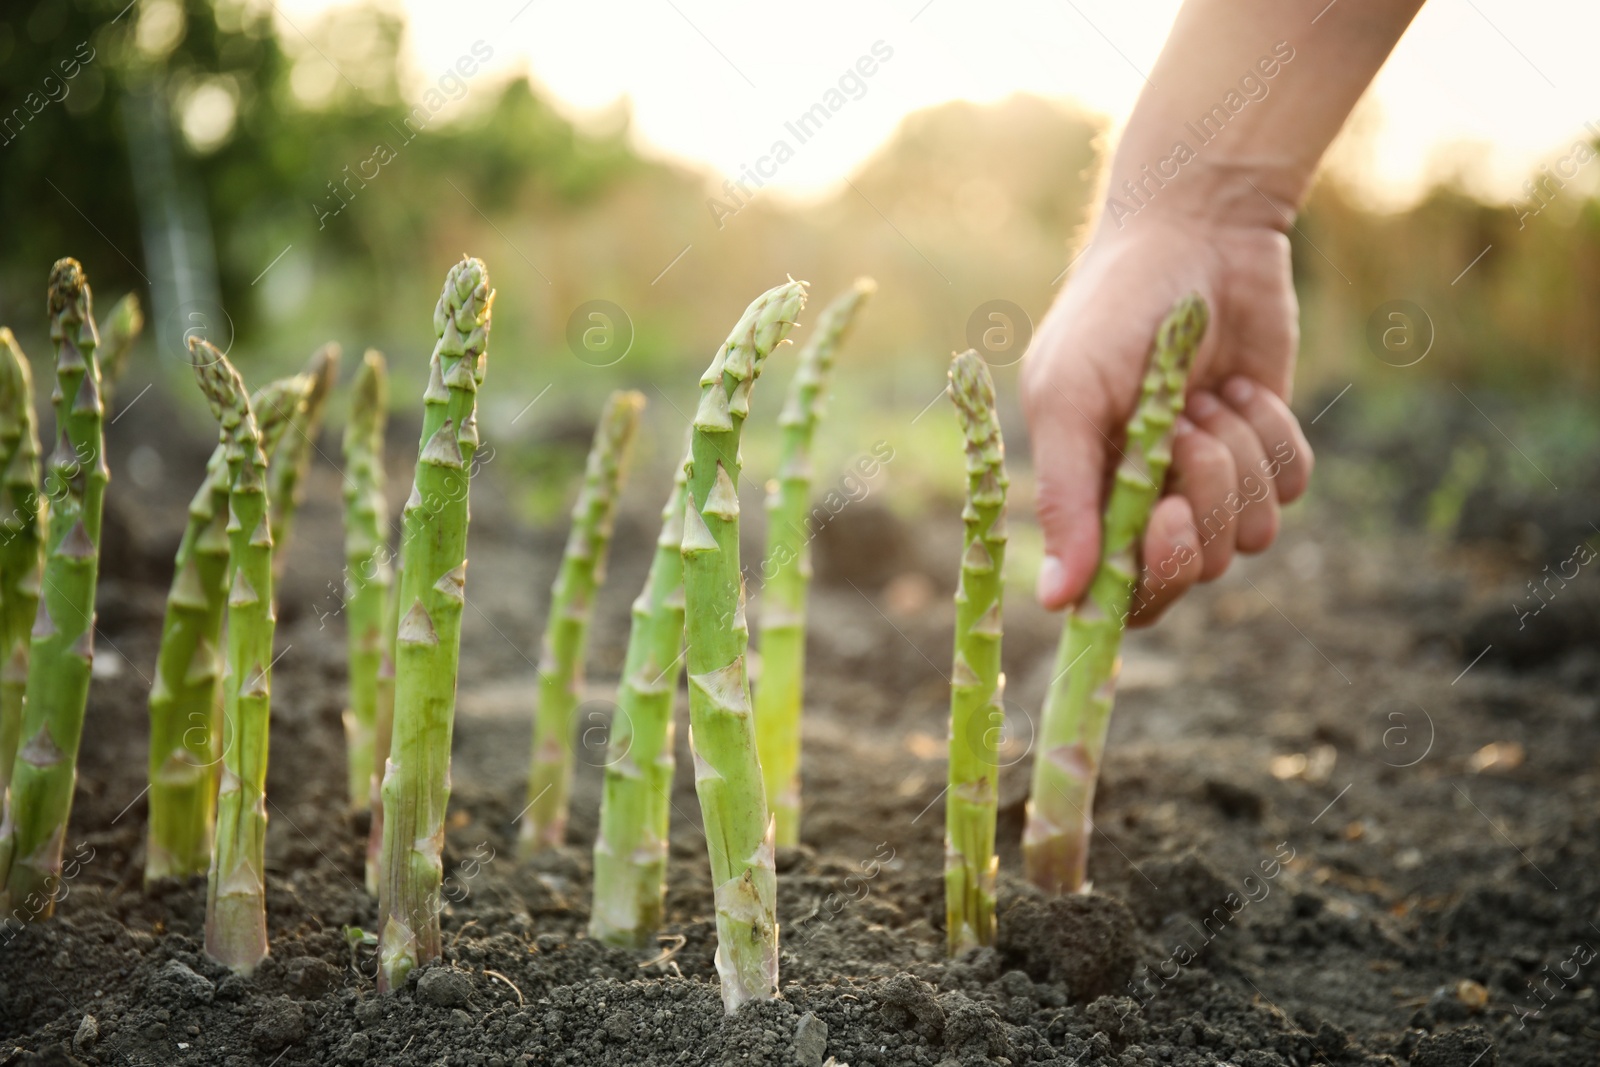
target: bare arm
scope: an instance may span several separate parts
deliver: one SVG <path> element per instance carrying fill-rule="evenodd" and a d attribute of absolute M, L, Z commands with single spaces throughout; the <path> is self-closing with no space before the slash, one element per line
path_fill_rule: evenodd
<path fill-rule="evenodd" d="M 1170 155 L 1176 141 L 1187 141 L 1196 153 L 1179 181 L 1171 183 L 1171 209 L 1286 229 L 1281 212 L 1291 214 L 1302 203 L 1320 158 L 1422 4 L 1422 0 L 1338 0 L 1322 9 L 1323 0 L 1189 0 L 1182 8 L 1128 124 L 1110 168 L 1111 190 L 1119 190 L 1123 180 L 1139 180 L 1141 166 Z"/>
<path fill-rule="evenodd" d="M 1150 337 L 1162 314 L 1182 294 L 1197 289 L 1212 306 L 1213 324 L 1197 360 L 1165 495 L 1152 517 L 1143 548 L 1145 570 L 1131 622 L 1149 622 L 1195 582 L 1220 576 L 1236 552 L 1259 552 L 1277 533 L 1278 507 L 1303 493 L 1311 471 L 1311 450 L 1287 404 L 1299 335 L 1286 235 L 1327 147 L 1415 14 L 1422 0 L 1308 0 L 1187 0 L 1109 164 L 1104 203 L 1083 256 L 1036 335 L 1024 368 L 1023 396 L 1032 434 L 1046 555 L 1038 595 L 1046 607 L 1061 608 L 1081 596 L 1099 560 L 1099 516 L 1105 480 L 1118 457 L 1112 446 L 1132 410 Z"/>

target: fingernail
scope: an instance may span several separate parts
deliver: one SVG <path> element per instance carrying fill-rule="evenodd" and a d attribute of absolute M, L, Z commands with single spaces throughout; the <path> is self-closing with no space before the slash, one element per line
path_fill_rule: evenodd
<path fill-rule="evenodd" d="M 1047 607 L 1053 607 L 1065 597 L 1067 577 L 1065 567 L 1057 557 L 1046 555 L 1041 565 L 1036 586 L 1036 595 L 1039 601 Z"/>
<path fill-rule="evenodd" d="M 1196 426 L 1187 416 L 1180 415 L 1176 421 L 1175 426 L 1175 435 L 1181 435 L 1198 430 Z"/>
<path fill-rule="evenodd" d="M 1188 401 L 1187 408 L 1188 413 L 1198 420 L 1205 420 L 1216 414 L 1220 407 L 1220 403 L 1214 395 L 1208 392 L 1202 391 L 1191 395 Z"/>
<path fill-rule="evenodd" d="M 1232 405 L 1243 405 L 1249 402 L 1254 392 L 1254 386 L 1247 378 L 1240 376 L 1235 376 L 1226 383 L 1222 391 L 1224 398 Z"/>

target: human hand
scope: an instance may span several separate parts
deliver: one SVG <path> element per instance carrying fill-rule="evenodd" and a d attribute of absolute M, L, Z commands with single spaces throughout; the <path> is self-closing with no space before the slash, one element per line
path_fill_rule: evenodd
<path fill-rule="evenodd" d="M 1103 224 L 1034 336 L 1022 370 L 1022 399 L 1031 433 L 1039 513 L 1046 555 L 1037 590 L 1042 605 L 1059 610 L 1082 597 L 1100 562 L 1102 502 L 1118 464 L 1125 426 L 1134 409 L 1155 328 L 1180 296 L 1197 291 L 1211 307 L 1210 325 L 1190 374 L 1185 414 L 1178 420 L 1171 470 L 1142 542 L 1143 569 L 1127 624 L 1150 624 L 1195 583 L 1220 577 L 1237 553 L 1260 553 L 1276 539 L 1280 506 L 1303 494 L 1313 466 L 1311 449 L 1287 403 L 1298 341 L 1297 304 L 1291 278 L 1289 242 L 1280 230 L 1258 222 L 1238 225 L 1196 216 L 1146 217 L 1116 231 Z"/>

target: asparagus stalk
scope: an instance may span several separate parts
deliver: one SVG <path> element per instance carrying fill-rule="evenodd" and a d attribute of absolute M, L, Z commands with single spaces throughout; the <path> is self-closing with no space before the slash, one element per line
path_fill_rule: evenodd
<path fill-rule="evenodd" d="M 393 737 L 383 787 L 383 843 L 379 889 L 379 989 L 402 986 L 411 968 L 439 957 L 442 856 L 465 581 L 470 467 L 479 442 L 474 404 L 484 376 L 493 294 L 483 262 L 465 257 L 449 271 L 433 317 L 438 340 L 434 348 L 413 491 L 404 509 L 404 560 L 398 588 L 403 614 L 397 632 Z"/>
<path fill-rule="evenodd" d="M 100 324 L 101 349 L 102 391 L 103 401 L 109 408 L 114 387 L 123 375 L 132 346 L 142 331 L 144 324 L 142 306 L 136 294 L 130 291 L 118 301 Z"/>
<path fill-rule="evenodd" d="M 305 479 L 320 431 L 328 399 L 337 380 L 340 351 L 339 345 L 329 342 L 316 351 L 301 372 L 311 383 L 302 403 L 288 415 L 288 430 L 285 434 L 285 442 L 271 458 L 267 490 L 271 506 L 270 524 L 274 545 L 274 579 L 282 578 L 292 521 L 303 496 Z"/>
<path fill-rule="evenodd" d="M 994 388 L 986 363 L 971 349 L 954 358 L 949 374 L 949 389 L 965 438 L 968 483 L 960 580 L 956 592 L 955 646 L 952 675 L 948 789 L 946 795 L 946 904 L 948 945 L 951 956 L 971 947 L 992 944 L 995 931 L 995 880 L 999 861 L 994 853 L 998 799 L 996 742 L 1003 715 L 1004 676 L 1000 669 L 1002 626 L 1003 566 L 1007 539 L 1004 446 L 996 413 Z"/>
<path fill-rule="evenodd" d="M 261 433 L 241 377 L 221 351 L 197 337 L 188 341 L 198 382 L 220 424 L 229 475 L 227 532 L 230 552 L 225 669 L 222 682 L 224 711 L 223 777 L 217 798 L 217 828 L 209 872 L 205 940 L 207 953 L 239 974 L 249 974 L 268 953 L 264 887 L 266 815 L 265 801 L 275 620 L 267 480 L 268 462 Z"/>
<path fill-rule="evenodd" d="M 183 878 L 208 871 L 222 758 L 223 670 L 222 634 L 231 560 L 227 527 L 231 474 L 226 441 L 218 445 L 209 460 L 205 479 L 189 506 L 189 519 L 179 546 L 162 629 L 154 682 L 149 697 L 150 725 L 146 885 L 165 877 Z M 265 452 L 270 458 L 286 430 L 288 416 L 302 404 L 311 381 L 302 374 L 272 382 L 250 398 Z"/>
<path fill-rule="evenodd" d="M 571 530 L 554 588 L 542 645 L 538 704 L 528 788 L 528 804 L 521 827 L 521 844 L 524 855 L 560 845 L 564 840 L 573 764 L 572 716 L 582 698 L 587 634 L 596 594 L 603 583 L 606 558 L 629 451 L 645 401 L 641 393 L 617 391 L 610 395 L 597 427 L 587 462 L 583 486 L 573 509 Z"/>
<path fill-rule="evenodd" d="M 767 803 L 776 820 L 777 845 L 798 845 L 800 813 L 800 721 L 803 702 L 806 598 L 812 570 L 807 520 L 812 484 L 811 455 L 813 437 L 823 414 L 834 354 L 848 332 L 861 305 L 877 286 L 864 277 L 825 309 L 817 327 L 801 352 L 779 421 L 784 433 L 778 480 L 769 484 L 767 544 L 760 622 L 761 675 L 753 696 L 759 756 L 764 773 Z"/>
<path fill-rule="evenodd" d="M 1124 458 L 1117 471 L 1103 517 L 1101 561 L 1085 599 L 1068 612 L 1058 650 L 1054 678 L 1045 700 L 1023 838 L 1026 877 L 1038 886 L 1057 893 L 1078 891 L 1084 882 L 1095 788 L 1114 696 L 1122 634 L 1139 570 L 1139 544 L 1169 467 L 1175 422 L 1183 404 L 1187 376 L 1208 322 L 1208 308 L 1200 296 L 1191 293 L 1177 303 L 1157 331 L 1140 399 L 1127 428 Z"/>
<path fill-rule="evenodd" d="M 8 328 L 0 327 L 0 442 L 0 564 L 0 798 L 8 788 L 20 734 L 29 658 L 30 631 L 38 607 L 44 498 L 40 497 L 40 445 L 36 422 L 30 365 Z"/>
<path fill-rule="evenodd" d="M 97 332 L 92 312 L 92 294 L 79 262 L 67 257 L 53 265 L 49 286 L 50 333 L 57 355 L 57 383 L 54 395 L 58 444 L 48 463 L 46 488 L 50 514 L 41 598 L 33 627 L 20 739 L 4 815 L 0 822 L 0 912 L 48 919 L 59 884 L 62 850 L 76 780 L 76 762 L 86 709 L 93 652 L 95 598 L 103 501 L 109 475 L 104 456 Z"/>
<path fill-rule="evenodd" d="M 383 836 L 383 809 L 382 786 L 385 766 L 391 749 L 395 695 L 395 647 L 399 618 L 399 597 L 392 580 L 386 607 L 386 618 L 380 646 L 380 658 L 375 680 L 374 764 L 369 787 L 369 805 L 371 813 L 365 869 L 367 891 L 374 896 L 378 896 Z M 393 568 L 398 574 L 402 565 Z"/>
<path fill-rule="evenodd" d="M 683 659 L 684 609 L 682 543 L 687 472 L 681 463 L 662 515 L 662 528 L 644 589 L 632 608 L 632 623 L 608 746 L 599 827 L 594 850 L 590 935 L 606 943 L 631 948 L 647 948 L 660 924 L 664 896 L 674 756 L 673 706 Z"/>
<path fill-rule="evenodd" d="M 392 581 L 386 534 L 388 523 L 384 484 L 384 435 L 388 405 L 386 364 L 380 352 L 368 350 L 352 387 L 350 412 L 342 440 L 345 460 L 345 608 L 346 612 L 349 702 L 344 718 L 347 741 L 348 788 L 351 806 L 360 810 L 369 806 L 374 772 L 374 748 L 378 701 L 378 674 L 384 655 L 383 641 Z"/>
<path fill-rule="evenodd" d="M 690 739 L 712 873 L 718 940 L 715 958 L 725 1008 L 730 1015 L 748 1000 L 771 998 L 777 994 L 778 934 L 775 907 L 774 828 L 768 813 L 751 712 L 745 656 L 748 636 L 739 550 L 739 443 L 752 389 L 764 359 L 787 335 L 805 301 L 804 283 L 792 281 L 764 293 L 747 309 L 701 379 L 702 396 L 693 425 L 682 549 L 685 582 L 687 657 L 690 698 Z"/>

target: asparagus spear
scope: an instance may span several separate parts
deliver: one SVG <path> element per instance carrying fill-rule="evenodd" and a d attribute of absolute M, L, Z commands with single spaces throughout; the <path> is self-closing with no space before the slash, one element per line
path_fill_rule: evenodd
<path fill-rule="evenodd" d="M 745 1001 L 772 998 L 777 993 L 778 933 L 775 908 L 774 829 L 767 808 L 751 713 L 745 655 L 748 635 L 739 552 L 739 442 L 752 388 L 766 356 L 786 337 L 805 301 L 804 283 L 792 281 L 764 293 L 747 309 L 701 379 L 702 397 L 694 420 L 682 549 L 685 581 L 687 657 L 690 698 L 690 739 L 712 873 L 718 940 L 715 959 L 725 1008 L 730 1015 Z"/>
<path fill-rule="evenodd" d="M 222 757 L 222 633 L 229 578 L 228 506 L 231 477 L 225 441 L 214 450 L 201 486 L 189 506 L 189 518 L 177 552 L 173 580 L 167 602 L 149 707 L 151 727 L 145 881 L 202 874 L 208 870 Z M 288 416 L 302 403 L 311 383 L 303 374 L 269 383 L 250 398 L 265 452 L 270 458 L 286 430 Z"/>
<path fill-rule="evenodd" d="M 39 492 L 40 445 L 37 428 L 30 366 L 9 329 L 0 326 L 0 331 L 0 446 L 0 568 L 0 798 L 8 787 L 20 736 L 29 657 L 30 631 L 38 606 L 44 501 Z"/>
<path fill-rule="evenodd" d="M 392 579 L 386 534 L 388 523 L 384 486 L 384 433 L 388 406 L 386 365 L 380 352 L 368 349 L 352 386 L 350 414 L 344 431 L 346 558 L 345 581 L 349 701 L 344 717 L 347 741 L 348 788 L 351 805 L 358 810 L 369 806 L 374 770 L 374 747 L 378 700 L 378 674 L 384 654 L 383 639 Z"/>
<path fill-rule="evenodd" d="M 271 458 L 267 494 L 272 505 L 270 524 L 274 545 L 274 579 L 281 579 L 285 562 L 290 530 L 304 491 L 303 485 L 319 435 L 328 398 L 337 380 L 340 351 L 339 345 L 329 342 L 316 351 L 308 361 L 301 373 L 309 380 L 310 386 L 301 405 L 288 414 L 288 431 L 285 435 L 285 442 Z"/>
<path fill-rule="evenodd" d="M 1002 623 L 1003 566 L 1007 539 L 1004 446 L 996 413 L 994 388 L 986 363 L 970 349 L 953 359 L 948 386 L 965 438 L 968 482 L 960 579 L 956 594 L 955 652 L 951 684 L 951 719 L 949 753 L 949 785 L 946 795 L 946 900 L 948 947 L 952 956 L 970 947 L 992 944 L 995 931 L 995 881 L 998 863 L 994 850 L 998 797 L 996 740 L 1003 713 L 1004 676 L 1000 670 Z"/>
<path fill-rule="evenodd" d="M 413 967 L 440 957 L 439 918 L 445 819 L 465 583 L 470 468 L 478 443 L 475 402 L 484 374 L 493 295 L 483 262 L 465 257 L 449 271 L 433 317 L 438 340 L 433 353 L 414 486 L 404 510 L 404 562 L 398 583 L 402 614 L 397 633 L 393 737 L 383 787 L 383 845 L 379 886 L 379 989 L 401 986 Z"/>
<path fill-rule="evenodd" d="M 130 291 L 118 301 L 100 324 L 102 385 L 103 401 L 109 408 L 113 389 L 124 373 L 131 349 L 143 329 L 144 319 L 141 304 L 136 294 Z"/>
<path fill-rule="evenodd" d="M 18 755 L 15 759 L 4 818 L 0 820 L 0 912 L 48 919 L 59 887 L 61 855 L 76 780 L 76 763 L 87 703 L 93 650 L 95 597 L 104 492 L 109 479 L 103 448 L 103 407 L 99 389 L 98 336 L 92 313 L 92 294 L 79 262 L 67 257 L 53 265 L 49 286 L 50 334 L 57 354 L 57 383 L 54 396 L 58 442 L 48 464 L 46 488 L 50 514 L 41 598 L 33 628 Z"/>
<path fill-rule="evenodd" d="M 207 953 L 239 974 L 249 974 L 267 954 L 264 883 L 266 815 L 265 801 L 275 620 L 266 456 L 261 433 L 242 380 L 224 354 L 198 337 L 188 341 L 198 382 L 220 424 L 229 475 L 227 532 L 230 552 L 225 671 L 223 678 L 224 722 L 223 776 L 217 799 L 217 828 L 209 872 L 205 942 Z"/>
<path fill-rule="evenodd" d="M 528 789 L 528 804 L 521 827 L 521 844 L 524 855 L 560 845 L 564 839 L 573 763 L 572 716 L 582 697 L 587 633 L 596 594 L 603 583 L 606 558 L 628 455 L 645 399 L 641 393 L 617 391 L 610 395 L 597 427 L 587 462 L 583 486 L 573 509 L 571 530 L 552 594 L 539 667 L 539 695 Z"/>
<path fill-rule="evenodd" d="M 767 552 L 762 574 L 765 582 L 760 617 L 761 676 L 753 694 L 758 749 L 764 776 L 768 806 L 776 820 L 776 842 L 780 845 L 798 845 L 800 812 L 800 721 L 803 702 L 806 596 L 811 574 L 810 543 L 807 522 L 811 491 L 811 449 L 816 427 L 822 419 L 834 354 L 849 330 L 862 303 L 877 287 L 871 279 L 862 278 L 826 308 L 815 331 L 798 356 L 798 365 L 779 420 L 784 432 L 778 480 L 769 484 L 767 502 Z"/>
<path fill-rule="evenodd" d="M 687 472 L 681 464 L 662 514 L 662 528 L 645 586 L 632 608 L 632 623 L 608 746 L 599 827 L 594 849 L 590 935 L 606 943 L 633 948 L 648 947 L 660 924 L 665 884 L 672 776 L 674 771 L 673 708 L 683 657 L 684 611 L 682 543 Z"/>
<path fill-rule="evenodd" d="M 386 617 L 381 642 L 379 663 L 375 679 L 374 762 L 369 788 L 370 822 L 365 870 L 367 891 L 374 896 L 378 896 L 383 836 L 383 806 L 382 787 L 385 767 L 391 750 L 395 696 L 395 647 L 399 618 L 399 597 L 392 580 L 386 607 Z M 393 567 L 395 574 L 400 572 L 402 564 Z"/>
<path fill-rule="evenodd" d="M 1085 599 L 1069 611 L 1058 650 L 1055 675 L 1045 700 L 1023 838 L 1025 868 L 1028 880 L 1052 892 L 1075 892 L 1083 886 L 1096 781 L 1114 696 L 1121 638 L 1139 570 L 1138 547 L 1168 469 L 1175 422 L 1183 406 L 1186 378 L 1208 322 L 1208 308 L 1201 297 L 1193 293 L 1177 302 L 1156 334 L 1140 400 L 1127 427 L 1124 460 L 1117 470 L 1103 517 L 1101 561 Z"/>

